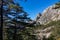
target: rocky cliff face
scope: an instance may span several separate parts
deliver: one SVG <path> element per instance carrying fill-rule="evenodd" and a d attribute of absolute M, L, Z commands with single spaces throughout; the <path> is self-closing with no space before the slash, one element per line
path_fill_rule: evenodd
<path fill-rule="evenodd" d="M 53 21 L 60 20 L 60 6 L 54 5 L 52 6 L 51 6 L 47 8 L 43 11 L 42 16 L 40 16 L 40 18 L 36 21 L 39 22 L 41 24 L 45 24 L 51 22 L 49 21 Z"/>
<path fill-rule="evenodd" d="M 52 37 L 52 35 L 56 38 L 54 40 L 57 38 L 60 38 L 59 34 L 60 36 L 60 29 L 59 31 L 60 27 L 60 2 L 58 5 L 56 4 L 52 6 L 50 6 L 43 11 L 41 17 L 40 14 L 38 14 L 35 21 L 38 22 L 35 24 L 39 24 L 39 23 L 44 25 L 42 26 L 42 25 L 38 27 L 42 27 L 44 28 L 42 29 L 43 28 L 37 29 L 35 32 L 37 33 L 35 35 L 37 36 L 38 40 L 43 40 L 44 39 L 45 40 L 44 37 L 49 40 L 50 37 Z M 45 24 L 46 24 L 46 25 L 45 26 Z M 56 35 L 57 35 L 57 36 L 56 37 Z"/>

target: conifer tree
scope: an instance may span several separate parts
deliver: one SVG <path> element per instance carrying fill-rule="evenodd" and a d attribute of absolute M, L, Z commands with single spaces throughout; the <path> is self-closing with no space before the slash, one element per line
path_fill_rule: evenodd
<path fill-rule="evenodd" d="M 3 24 L 4 26 L 3 26 L 3 29 L 6 29 L 6 31 L 8 34 L 7 35 L 8 38 L 6 38 L 6 40 L 17 40 L 17 29 L 18 29 L 18 27 L 22 27 L 20 25 L 26 23 L 27 20 L 30 19 L 27 17 L 27 13 L 23 10 L 23 7 L 21 7 L 18 3 L 14 3 L 14 0 L 3 0 Z M 23 23 L 20 23 L 22 21 Z M 22 20 L 24 20 L 23 22 Z M 24 25 L 22 25 L 23 27 Z M 19 24 L 17 25 L 17 24 Z M 13 34 L 15 34 L 13 35 Z M 15 20 L 15 21 L 14 20 Z M 19 26 L 18 26 L 19 25 Z M 19 29 L 20 29 L 20 28 Z M 4 39 L 5 40 L 5 39 Z"/>

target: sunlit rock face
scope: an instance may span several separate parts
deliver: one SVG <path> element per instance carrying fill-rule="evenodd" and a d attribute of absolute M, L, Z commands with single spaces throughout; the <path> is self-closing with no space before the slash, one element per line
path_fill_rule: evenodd
<path fill-rule="evenodd" d="M 40 16 L 40 18 L 36 21 L 39 22 L 41 24 L 45 24 L 49 22 L 49 21 L 53 21 L 60 20 L 60 8 L 54 8 L 58 6 L 54 5 L 52 6 L 51 6 L 47 8 L 43 11 L 42 16 Z"/>

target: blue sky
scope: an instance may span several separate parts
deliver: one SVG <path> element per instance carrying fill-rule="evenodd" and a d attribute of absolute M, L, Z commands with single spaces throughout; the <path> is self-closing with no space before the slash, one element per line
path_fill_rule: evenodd
<path fill-rule="evenodd" d="M 38 13 L 42 13 L 44 9 L 45 9 L 51 5 L 52 5 L 57 2 L 60 1 L 60 0 L 28 0 L 25 2 L 21 1 L 23 0 L 19 1 L 21 0 L 16 0 L 16 2 L 18 2 L 24 9 L 29 15 L 30 18 L 31 16 L 31 19 L 35 19 L 35 18 Z"/>

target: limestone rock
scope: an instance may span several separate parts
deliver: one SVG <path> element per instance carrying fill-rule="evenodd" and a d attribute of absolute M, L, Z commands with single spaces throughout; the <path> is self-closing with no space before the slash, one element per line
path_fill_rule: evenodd
<path fill-rule="evenodd" d="M 40 24 L 45 24 L 51 21 L 56 21 L 56 20 L 60 20 L 60 8 L 56 8 L 58 6 L 54 5 L 47 8 L 42 12 L 42 16 L 40 16 L 40 18 L 36 21 L 39 22 Z M 55 8 L 56 8 L 56 9 Z"/>

